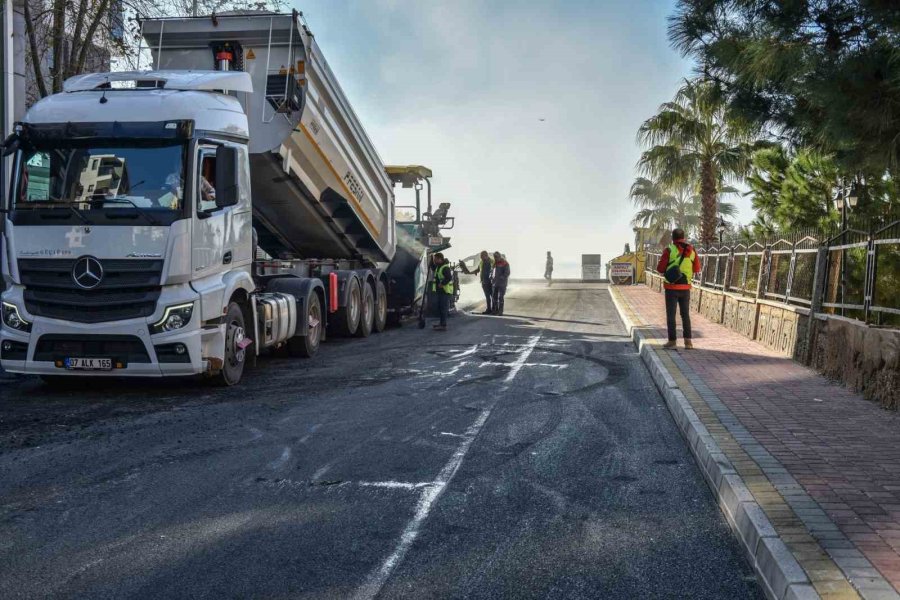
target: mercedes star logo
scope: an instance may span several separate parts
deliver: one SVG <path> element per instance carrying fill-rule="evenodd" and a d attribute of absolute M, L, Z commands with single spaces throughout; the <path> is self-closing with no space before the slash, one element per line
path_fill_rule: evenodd
<path fill-rule="evenodd" d="M 91 256 L 85 256 L 78 259 L 75 263 L 72 270 L 72 278 L 76 285 L 84 289 L 93 289 L 101 283 L 103 276 L 103 269 L 99 260 Z"/>

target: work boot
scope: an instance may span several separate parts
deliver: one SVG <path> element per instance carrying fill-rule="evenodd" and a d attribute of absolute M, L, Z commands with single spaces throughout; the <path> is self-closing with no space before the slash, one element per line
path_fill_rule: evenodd
<path fill-rule="evenodd" d="M 670 340 L 665 343 L 662 347 L 665 349 L 672 349 L 676 347 L 676 341 L 674 340 Z"/>
<path fill-rule="evenodd" d="M 447 331 L 447 326 L 445 325 L 434 325 L 433 328 L 436 331 Z"/>
<path fill-rule="evenodd" d="M 693 349 L 692 339 L 684 339 L 684 347 L 687 349 Z"/>

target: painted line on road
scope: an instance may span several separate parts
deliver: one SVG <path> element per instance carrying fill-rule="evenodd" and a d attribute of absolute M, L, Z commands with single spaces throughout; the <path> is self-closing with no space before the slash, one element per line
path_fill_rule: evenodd
<path fill-rule="evenodd" d="M 285 446 L 283 450 L 281 455 L 276 459 L 269 463 L 269 468 L 273 470 L 277 470 L 284 466 L 290 460 L 291 456 L 291 451 L 290 447 Z"/>
<path fill-rule="evenodd" d="M 458 470 L 470 448 L 487 421 L 497 402 L 496 398 L 488 407 L 481 412 L 476 420 L 465 432 L 463 440 L 448 462 L 444 466 L 431 486 L 425 487 L 416 507 L 415 514 L 403 531 L 400 541 L 392 553 L 358 590 L 353 596 L 354 600 L 372 600 L 378 595 L 393 572 L 402 561 L 418 535 L 422 524 L 427 518 L 431 510 Z M 501 392 L 507 391 L 510 384 L 525 365 L 540 339 L 541 332 L 530 338 L 527 344 L 523 347 L 505 379 Z"/>
<path fill-rule="evenodd" d="M 526 364 L 528 359 L 542 336 L 540 332 L 530 338 L 529 341 L 517 359 L 512 365 L 511 369 L 504 381 L 507 384 L 513 381 L 520 371 Z M 506 391 L 509 386 L 505 386 L 501 391 Z"/>
<path fill-rule="evenodd" d="M 356 484 L 363 487 L 371 487 L 395 489 L 401 489 L 414 490 L 436 485 L 439 483 L 437 481 L 425 482 L 419 482 L 413 483 L 409 482 L 389 481 L 372 482 L 362 481 Z"/>

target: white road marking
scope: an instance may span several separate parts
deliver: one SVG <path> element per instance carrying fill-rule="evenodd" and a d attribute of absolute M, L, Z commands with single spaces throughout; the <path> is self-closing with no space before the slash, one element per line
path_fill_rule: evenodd
<path fill-rule="evenodd" d="M 479 348 L 479 344 L 474 344 L 473 346 L 466 350 L 460 352 L 460 353 L 453 355 L 448 358 L 452 359 L 457 359 L 465 357 L 473 354 L 477 352 Z"/>
<path fill-rule="evenodd" d="M 333 464 L 329 463 L 319 469 L 313 474 L 312 479 L 314 481 L 318 480 L 330 470 Z"/>
<path fill-rule="evenodd" d="M 569 365 L 565 364 L 541 363 L 536 363 L 528 362 L 521 366 L 526 367 L 547 367 L 562 370 L 568 368 Z M 497 362 L 491 362 L 487 361 L 479 364 L 479 368 L 502 366 L 507 366 L 511 363 Z"/>
<path fill-rule="evenodd" d="M 291 449 L 286 446 L 283 450 L 281 455 L 278 458 L 268 464 L 270 469 L 275 470 L 279 469 L 285 465 L 290 459 L 291 455 Z"/>
<path fill-rule="evenodd" d="M 407 482 L 390 481 L 370 482 L 363 481 L 358 483 L 358 485 L 364 487 L 374 487 L 396 489 L 416 490 L 425 487 L 436 485 L 438 482 L 419 482 L 415 483 Z"/>
<path fill-rule="evenodd" d="M 308 433 L 299 439 L 299 443 L 305 443 L 322 425 L 320 422 L 311 426 Z"/>
<path fill-rule="evenodd" d="M 527 361 L 540 339 L 541 336 L 540 332 L 530 338 L 525 347 L 514 362 L 510 371 L 504 381 L 507 384 L 513 381 L 521 369 L 526 365 Z"/>
<path fill-rule="evenodd" d="M 419 499 L 414 516 L 406 526 L 394 551 L 357 591 L 353 596 L 354 600 L 372 600 L 378 595 L 396 567 L 400 564 L 417 537 L 421 526 L 428 516 L 431 510 L 458 470 L 471 446 L 488 419 L 496 403 L 496 399 L 488 407 L 481 412 L 476 420 L 466 431 L 460 445 L 439 473 L 432 485 L 426 486 Z M 540 333 L 531 337 L 522 349 L 516 361 L 512 362 L 512 368 L 504 380 L 505 385 L 500 389 L 505 392 L 526 363 L 541 337 Z"/>

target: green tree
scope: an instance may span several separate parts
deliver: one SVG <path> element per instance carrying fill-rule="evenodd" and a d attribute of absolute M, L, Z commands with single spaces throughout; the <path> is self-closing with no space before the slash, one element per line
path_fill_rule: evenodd
<path fill-rule="evenodd" d="M 694 237 L 699 229 L 702 201 L 700 195 L 687 186 L 667 186 L 640 176 L 631 186 L 630 196 L 635 205 L 639 209 L 632 221 L 632 225 L 647 228 L 652 239 L 659 240 L 677 227 L 684 229 L 689 238 Z M 732 203 L 720 201 L 717 210 L 718 216 L 724 219 L 733 218 L 737 213 L 737 209 Z M 731 187 L 724 187 L 719 190 L 720 196 L 737 195 L 737 190 Z"/>
<path fill-rule="evenodd" d="M 880 173 L 897 168 L 900 157 L 900 4 L 895 0 L 838 0 L 796 1 L 774 0 L 679 0 L 675 14 L 670 19 L 670 39 L 677 48 L 696 59 L 704 75 L 720 83 L 732 110 L 797 146 L 811 146 L 823 154 L 831 154 L 843 171 Z"/>
<path fill-rule="evenodd" d="M 832 204 L 839 178 L 839 172 L 832 157 L 821 154 L 811 148 L 802 148 L 792 153 L 780 145 L 759 150 L 753 154 L 751 174 L 746 179 L 752 198 L 753 207 L 765 221 L 760 221 L 759 228 L 764 230 L 774 226 L 782 230 L 807 227 L 827 227 L 836 223 L 839 217 Z"/>
<path fill-rule="evenodd" d="M 685 81 L 673 101 L 662 104 L 658 113 L 643 123 L 638 130 L 638 140 L 648 148 L 641 156 L 638 167 L 641 172 L 665 187 L 698 186 L 701 198 L 700 239 L 705 245 L 716 241 L 718 195 L 728 182 L 741 179 L 749 169 L 752 149 L 753 132 L 741 124 L 728 119 L 724 98 L 713 83 L 703 80 Z"/>

